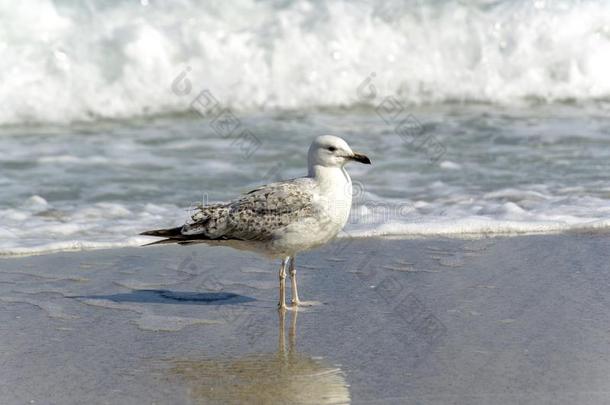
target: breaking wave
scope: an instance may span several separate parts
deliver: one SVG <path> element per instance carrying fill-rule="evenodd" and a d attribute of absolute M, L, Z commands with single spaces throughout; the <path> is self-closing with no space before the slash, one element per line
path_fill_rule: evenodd
<path fill-rule="evenodd" d="M 312 1 L 234 2 L 184 0 L 170 3 L 151 0 L 132 1 L 80 2 L 34 0 L 0 4 L 0 79 L 0 124 L 85 121 L 101 118 L 124 118 L 186 111 L 199 91 L 207 88 L 222 105 L 241 110 L 295 109 L 337 107 L 378 103 L 382 96 L 393 95 L 407 103 L 468 102 L 508 103 L 607 100 L 610 94 L 610 3 L 598 1 L 437 1 L 385 2 L 376 6 L 357 1 L 316 2 Z"/>

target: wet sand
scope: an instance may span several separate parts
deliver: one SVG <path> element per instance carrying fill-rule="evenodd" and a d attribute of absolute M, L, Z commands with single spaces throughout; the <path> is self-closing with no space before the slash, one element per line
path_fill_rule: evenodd
<path fill-rule="evenodd" d="M 610 402 L 610 236 L 576 234 L 466 240 L 443 239 L 425 240 L 355 239 L 336 243 L 297 258 L 300 296 L 319 304 L 282 315 L 277 312 L 277 263 L 226 248 L 164 246 L 61 254 L 0 260 L 0 402 L 4 404 L 152 403 L 163 404 L 285 403 L 332 404 L 469 404 L 510 403 L 597 404 Z"/>

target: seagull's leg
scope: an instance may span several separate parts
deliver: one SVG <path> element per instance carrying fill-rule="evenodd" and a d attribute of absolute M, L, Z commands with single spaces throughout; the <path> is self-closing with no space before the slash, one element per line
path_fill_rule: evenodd
<path fill-rule="evenodd" d="M 291 280 L 292 288 L 292 301 L 291 299 L 292 306 L 297 306 L 301 303 L 299 299 L 297 287 L 295 260 L 296 256 L 292 256 L 290 262 L 290 268 L 289 272 Z"/>
<path fill-rule="evenodd" d="M 278 310 L 279 316 L 279 332 L 278 339 L 279 337 L 278 347 L 278 351 L 281 356 L 283 356 L 286 354 L 285 345 L 285 312 L 287 311 L 281 310 L 279 312 Z"/>
<path fill-rule="evenodd" d="M 286 309 L 285 298 L 285 284 L 286 272 L 286 268 L 288 264 L 289 257 L 285 257 L 282 261 L 279 273 L 280 289 L 280 298 L 279 302 L 278 307 L 281 311 Z"/>

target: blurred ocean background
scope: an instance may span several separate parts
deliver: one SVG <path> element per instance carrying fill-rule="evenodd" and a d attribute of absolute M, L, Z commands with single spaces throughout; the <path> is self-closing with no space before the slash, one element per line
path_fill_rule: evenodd
<path fill-rule="evenodd" d="M 344 236 L 378 235 L 479 237 L 484 235 L 610 230 L 610 3 L 605 1 L 393 1 L 369 3 L 360 1 L 175 1 L 33 1 L 0 3 L 0 255 L 30 254 L 66 250 L 137 245 L 149 240 L 136 235 L 146 229 L 175 225 L 184 220 L 194 203 L 229 199 L 264 182 L 305 175 L 306 150 L 313 136 L 329 133 L 344 137 L 355 149 L 370 156 L 374 165 L 349 167 L 355 187 L 354 208 Z"/>

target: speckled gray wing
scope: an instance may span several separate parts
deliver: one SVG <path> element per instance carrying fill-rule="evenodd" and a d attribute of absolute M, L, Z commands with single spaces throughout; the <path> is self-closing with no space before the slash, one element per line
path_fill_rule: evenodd
<path fill-rule="evenodd" d="M 226 234 L 229 229 L 228 216 L 230 208 L 227 204 L 212 204 L 210 205 L 202 205 L 198 206 L 195 212 L 187 223 L 181 228 L 181 235 L 193 236 L 198 235 L 211 239 L 220 239 Z"/>
<path fill-rule="evenodd" d="M 189 222 L 182 229 L 182 235 L 194 235 L 201 234 L 210 239 L 225 239 L 256 240 L 263 241 L 272 239 L 275 231 L 301 219 L 314 215 L 313 198 L 316 185 L 312 179 L 306 178 L 301 178 L 266 185 L 251 191 L 240 198 L 227 204 L 218 204 L 199 207 Z"/>

